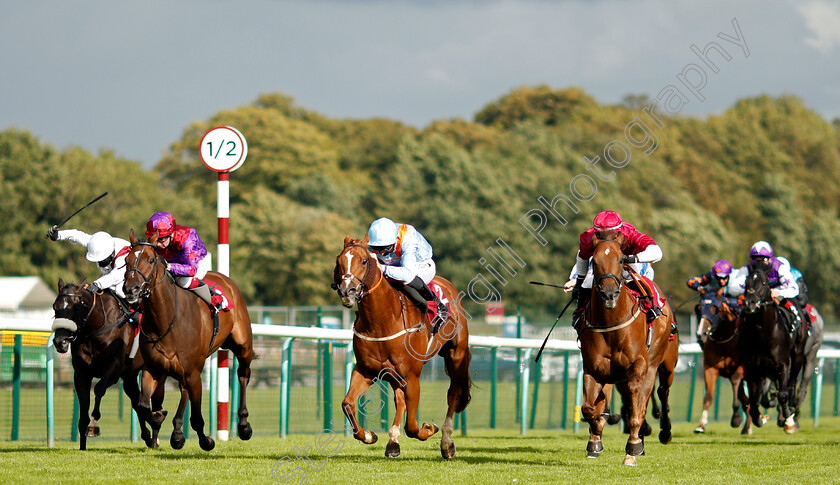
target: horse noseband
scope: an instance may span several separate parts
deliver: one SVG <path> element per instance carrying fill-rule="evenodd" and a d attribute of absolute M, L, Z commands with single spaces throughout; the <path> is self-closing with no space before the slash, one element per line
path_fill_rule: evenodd
<path fill-rule="evenodd" d="M 596 288 L 599 292 L 602 291 L 601 283 L 604 279 L 611 278 L 615 280 L 619 287 L 619 292 L 624 284 L 623 280 L 618 276 L 612 273 L 605 273 L 598 277 L 595 284 Z"/>

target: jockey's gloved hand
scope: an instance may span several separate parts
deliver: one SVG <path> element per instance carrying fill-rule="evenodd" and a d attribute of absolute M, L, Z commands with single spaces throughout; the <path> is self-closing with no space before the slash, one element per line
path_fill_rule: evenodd
<path fill-rule="evenodd" d="M 102 290 L 101 289 L 97 283 L 95 281 L 88 286 L 88 290 L 92 293 L 98 293 Z"/>
<path fill-rule="evenodd" d="M 52 241 L 57 241 L 58 239 L 58 230 L 59 230 L 57 225 L 53 225 L 48 231 L 45 236 L 48 239 Z"/>
<path fill-rule="evenodd" d="M 622 257 L 622 262 L 626 264 L 630 264 L 639 262 L 637 255 L 626 255 Z"/>
<path fill-rule="evenodd" d="M 585 279 L 585 276 L 578 276 L 576 280 L 574 288 L 572 290 L 572 297 L 574 298 L 578 298 L 580 293 L 581 292 L 583 283 Z"/>

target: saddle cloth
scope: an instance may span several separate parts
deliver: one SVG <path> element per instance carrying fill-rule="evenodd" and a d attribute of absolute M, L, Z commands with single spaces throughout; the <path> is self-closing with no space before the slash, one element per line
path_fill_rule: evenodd
<path fill-rule="evenodd" d="M 215 305 L 222 311 L 229 311 L 234 308 L 233 304 L 217 283 L 205 277 L 202 281 L 207 284 L 211 292 L 211 302 Z"/>

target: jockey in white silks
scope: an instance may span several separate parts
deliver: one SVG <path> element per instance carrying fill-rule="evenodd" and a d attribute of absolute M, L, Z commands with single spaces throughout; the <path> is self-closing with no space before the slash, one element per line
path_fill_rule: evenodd
<path fill-rule="evenodd" d="M 377 256 L 379 262 L 383 264 L 385 277 L 392 281 L 398 281 L 404 285 L 404 292 L 422 309 L 432 312 L 433 322 L 432 334 L 436 333 L 440 326 L 448 317 L 448 308 L 428 286 L 435 276 L 436 267 L 432 258 L 433 250 L 428 241 L 410 224 L 398 224 L 387 218 L 380 218 L 372 223 L 368 232 L 368 249 Z"/>

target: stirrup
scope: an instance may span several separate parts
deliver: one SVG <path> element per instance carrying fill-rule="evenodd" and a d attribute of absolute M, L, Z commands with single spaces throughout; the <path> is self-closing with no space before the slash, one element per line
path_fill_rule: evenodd
<path fill-rule="evenodd" d="M 647 313 L 647 324 L 652 322 L 662 315 L 662 311 L 660 307 L 654 304 L 653 303 Z"/>
<path fill-rule="evenodd" d="M 678 327 L 676 323 L 677 322 L 671 322 L 671 330 L 670 335 L 676 335 L 678 332 Z M 698 342 L 699 344 L 699 340 L 698 338 Z M 701 347 L 702 349 L 702 345 L 701 343 Z"/>

